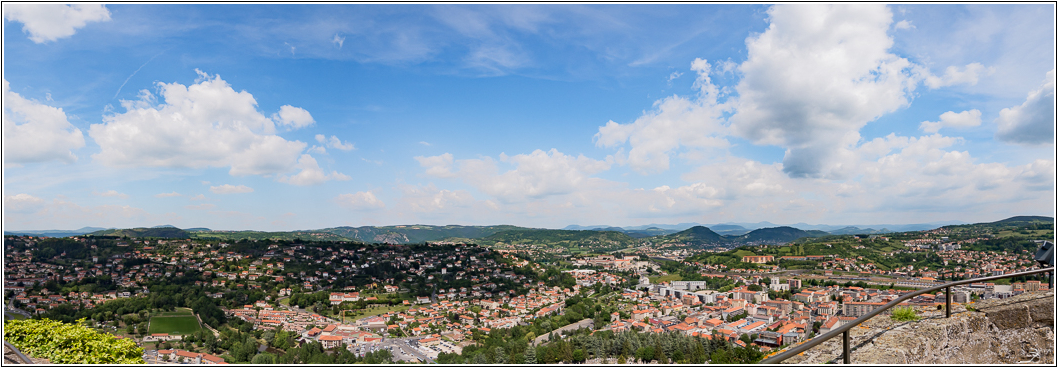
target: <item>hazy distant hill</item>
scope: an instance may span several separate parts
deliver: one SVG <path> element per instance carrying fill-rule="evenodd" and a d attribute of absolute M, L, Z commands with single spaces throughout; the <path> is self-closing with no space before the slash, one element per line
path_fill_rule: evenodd
<path fill-rule="evenodd" d="M 695 226 L 704 226 L 703 224 L 695 223 L 664 224 L 659 224 L 651 223 L 653 224 L 634 226 L 624 226 L 623 229 L 628 230 L 644 230 L 650 228 L 654 228 L 677 231 L 675 232 L 686 230 Z"/>
<path fill-rule="evenodd" d="M 833 230 L 827 232 L 834 235 L 845 235 L 868 234 L 877 234 L 890 232 L 887 229 L 877 230 L 869 228 L 863 229 L 853 226 L 844 227 L 844 228 Z"/>
<path fill-rule="evenodd" d="M 719 225 L 714 225 L 708 228 L 721 235 L 731 235 L 736 236 L 743 235 L 752 230 L 747 229 L 739 225 L 723 224 L 717 224 Z"/>
<path fill-rule="evenodd" d="M 234 241 L 246 239 L 253 240 L 294 241 L 299 239 L 306 241 L 356 241 L 336 234 L 317 230 L 277 232 L 250 231 L 211 230 L 206 229 L 204 230 L 195 230 L 190 232 L 192 238 L 197 239 L 203 239 L 229 241 Z"/>
<path fill-rule="evenodd" d="M 662 236 L 672 234 L 678 232 L 675 230 L 664 229 L 653 227 L 640 230 L 623 230 L 624 233 L 634 238 L 643 238 L 657 236 Z"/>
<path fill-rule="evenodd" d="M 565 227 L 560 230 L 594 230 L 602 228 L 611 228 L 611 226 L 607 225 L 591 225 L 587 226 L 573 225 L 569 225 Z"/>
<path fill-rule="evenodd" d="M 527 228 L 508 225 L 484 226 L 472 226 L 450 225 L 443 226 L 421 225 L 408 225 L 404 226 L 387 226 L 377 227 L 373 226 L 351 227 L 341 227 L 321 229 L 317 231 L 333 233 L 337 235 L 370 243 L 381 242 L 398 244 L 411 243 L 420 243 L 430 241 L 438 241 L 449 238 L 465 238 L 472 239 L 483 238 L 501 231 L 523 229 Z"/>
<path fill-rule="evenodd" d="M 624 233 L 634 238 L 643 238 L 671 234 L 679 231 L 680 230 L 666 229 L 655 227 L 638 227 L 626 229 L 626 228 L 601 225 L 593 226 L 589 226 L 569 225 L 561 230 L 581 230 L 604 231 L 615 231 Z"/>
<path fill-rule="evenodd" d="M 4 235 L 23 235 L 32 236 L 55 237 L 62 237 L 77 236 L 91 233 L 97 231 L 104 230 L 107 228 L 97 227 L 85 227 L 75 230 L 28 230 L 4 231 Z"/>
<path fill-rule="evenodd" d="M 495 245 L 499 246 L 510 245 L 535 245 L 547 248 L 560 247 L 576 251 L 600 251 L 621 249 L 637 245 L 641 242 L 622 232 L 610 231 L 576 230 L 522 229 L 501 231 L 477 240 L 478 244 L 490 246 Z"/>
<path fill-rule="evenodd" d="M 88 235 L 97 236 L 116 236 L 121 237 L 123 236 L 139 238 L 171 238 L 186 239 L 191 237 L 190 233 L 184 230 L 173 227 L 158 227 L 156 228 L 143 228 L 121 229 L 112 229 L 97 231 Z"/>

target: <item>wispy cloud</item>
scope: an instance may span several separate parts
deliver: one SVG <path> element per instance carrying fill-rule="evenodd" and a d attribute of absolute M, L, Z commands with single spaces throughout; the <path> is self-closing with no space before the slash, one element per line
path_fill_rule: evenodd
<path fill-rule="evenodd" d="M 250 193 L 255 190 L 244 185 L 240 185 L 236 186 L 229 184 L 225 184 L 218 186 L 211 186 L 210 191 L 216 194 L 231 194 L 246 193 Z"/>
<path fill-rule="evenodd" d="M 341 49 L 344 43 L 345 39 L 345 37 L 340 37 L 340 35 L 339 34 L 335 34 L 333 39 L 332 42 L 337 45 L 339 49 Z"/>
<path fill-rule="evenodd" d="M 102 197 L 115 197 L 125 199 L 123 198 L 128 198 L 128 195 L 123 193 L 118 192 L 115 190 L 107 190 L 109 191 L 101 192 L 93 192 L 94 195 Z"/>

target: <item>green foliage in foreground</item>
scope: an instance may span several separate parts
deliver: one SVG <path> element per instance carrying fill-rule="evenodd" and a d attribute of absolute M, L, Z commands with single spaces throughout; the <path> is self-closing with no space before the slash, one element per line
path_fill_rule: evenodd
<path fill-rule="evenodd" d="M 4 322 L 4 339 L 31 357 L 47 359 L 54 364 L 145 364 L 142 358 L 143 350 L 129 339 L 117 339 L 112 335 L 98 332 L 81 324 L 85 319 L 79 320 L 77 324 L 68 324 L 47 319 L 43 320 L 13 320 Z"/>
<path fill-rule="evenodd" d="M 896 321 L 915 321 L 919 319 L 915 312 L 913 308 L 909 307 L 897 307 L 893 308 L 891 318 Z"/>

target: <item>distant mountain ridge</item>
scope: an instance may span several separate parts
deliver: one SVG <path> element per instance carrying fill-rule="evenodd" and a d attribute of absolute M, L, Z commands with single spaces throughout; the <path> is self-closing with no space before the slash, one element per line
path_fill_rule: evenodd
<path fill-rule="evenodd" d="M 660 244 L 671 243 L 681 243 L 700 246 L 724 244 L 728 241 L 725 238 L 707 227 L 701 226 L 695 226 L 686 230 L 660 237 L 657 242 Z"/>
<path fill-rule="evenodd" d="M 4 231 L 4 235 L 19 235 L 32 236 L 55 237 L 60 237 L 79 236 L 102 230 L 105 230 L 109 228 L 95 227 L 82 227 L 81 229 L 73 230 L 33 230 L 11 231 Z"/>
<path fill-rule="evenodd" d="M 447 225 L 443 226 L 423 225 L 398 225 L 396 226 L 373 226 L 351 227 L 347 226 L 321 229 L 316 231 L 326 232 L 361 241 L 368 242 L 409 243 L 420 243 L 430 241 L 438 241 L 450 238 L 467 238 L 471 239 L 484 238 L 501 231 L 510 230 L 530 229 L 511 225 L 477 226 Z"/>
<path fill-rule="evenodd" d="M 831 234 L 827 232 L 818 230 L 809 230 L 807 231 L 787 226 L 780 226 L 780 227 L 756 229 L 748 233 L 737 238 L 740 241 L 748 243 L 776 242 L 781 243 L 787 243 L 801 238 L 826 236 Z"/>
<path fill-rule="evenodd" d="M 584 226 L 574 225 L 566 226 L 563 230 L 594 230 L 615 228 L 625 232 L 644 229 L 651 227 L 679 232 L 695 226 L 704 226 L 721 235 L 743 235 L 751 231 L 764 228 L 774 228 L 786 226 L 806 231 L 815 230 L 820 230 L 836 235 L 859 234 L 875 234 L 895 232 L 918 231 L 930 230 L 950 225 L 969 224 L 962 221 L 943 221 L 927 223 L 905 224 L 879 224 L 837 225 L 799 223 L 787 225 L 780 225 L 765 221 L 753 223 L 737 223 L 731 222 L 715 224 L 686 223 L 674 224 L 655 224 L 635 226 L 614 227 L 607 225 Z M 1039 216 L 1018 216 L 1011 219 L 1024 218 L 1047 218 Z"/>
<path fill-rule="evenodd" d="M 115 229 L 100 230 L 86 235 L 99 236 L 111 236 L 137 238 L 166 238 L 187 239 L 191 237 L 190 233 L 181 229 L 173 227 L 154 227 L 150 228 Z"/>
<path fill-rule="evenodd" d="M 800 223 L 795 226 L 779 226 L 766 221 L 754 223 L 729 223 L 706 225 L 693 223 L 661 224 L 621 227 L 602 225 L 585 226 L 571 225 L 563 229 L 540 229 L 506 225 L 480 226 L 446 225 L 442 226 L 426 225 L 363 226 L 359 227 L 345 226 L 312 230 L 277 232 L 211 230 L 204 227 L 180 229 L 168 224 L 145 228 L 121 229 L 93 227 L 86 227 L 76 230 L 49 230 L 5 231 L 5 235 L 23 235 L 57 237 L 76 236 L 87 234 L 136 237 L 197 238 L 219 238 L 224 234 L 230 234 L 225 239 L 245 236 L 255 239 L 355 240 L 369 243 L 380 242 L 397 244 L 442 241 L 467 241 L 480 240 L 484 243 L 514 240 L 505 236 L 491 237 L 496 234 L 507 231 L 518 231 L 522 240 L 549 239 L 559 242 L 585 242 L 594 236 L 595 241 L 622 242 L 630 245 L 648 241 L 659 243 L 681 243 L 708 245 L 767 242 L 789 242 L 800 238 L 834 235 L 880 234 L 894 232 L 929 230 L 946 226 L 970 226 L 965 223 L 954 221 L 920 224 L 855 226 L 811 225 Z M 1055 218 L 1044 216 L 1015 216 L 1003 220 L 976 225 L 1007 225 L 1021 223 L 1044 222 L 1053 223 Z M 583 236 L 573 234 L 581 231 L 590 233 Z M 598 236 L 600 232 L 610 235 Z"/>
<path fill-rule="evenodd" d="M 817 230 L 806 231 L 786 226 L 756 229 L 741 235 L 722 235 L 705 226 L 696 226 L 689 229 L 669 235 L 658 237 L 656 241 L 659 244 L 672 244 L 676 243 L 702 247 L 735 245 L 740 244 L 773 243 L 787 243 L 801 238 L 827 236 L 832 234 Z M 730 230 L 734 227 L 726 227 Z"/>

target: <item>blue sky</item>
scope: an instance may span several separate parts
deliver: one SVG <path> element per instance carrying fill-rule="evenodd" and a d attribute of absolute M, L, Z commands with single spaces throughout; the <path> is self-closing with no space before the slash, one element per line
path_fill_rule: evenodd
<path fill-rule="evenodd" d="M 567 225 L 747 222 L 853 224 L 996 220 L 1015 215 L 1054 215 L 1055 191 L 1055 20 L 1052 5 L 193 5 L 4 5 L 3 197 L 5 229 L 68 229 L 86 226 L 125 227 L 163 225 L 224 229 L 288 230 L 343 226 L 410 224 L 512 225 L 559 228 Z"/>

